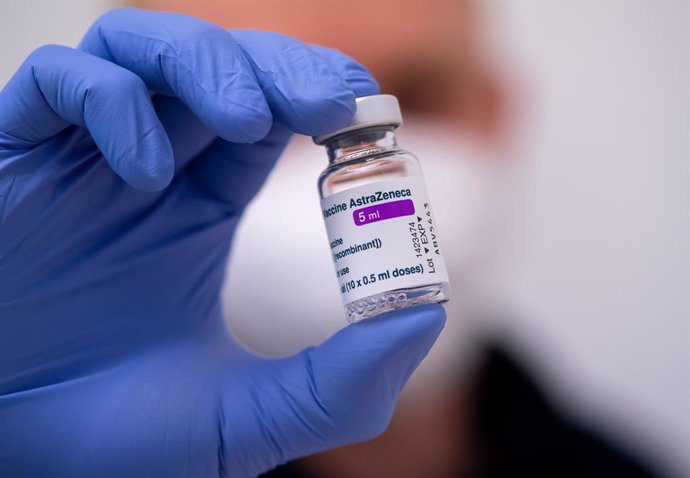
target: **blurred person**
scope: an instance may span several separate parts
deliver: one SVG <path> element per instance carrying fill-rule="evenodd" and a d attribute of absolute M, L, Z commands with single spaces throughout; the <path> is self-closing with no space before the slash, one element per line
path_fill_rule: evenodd
<path fill-rule="evenodd" d="M 393 2 L 328 1 L 182 2 L 156 0 L 145 5 L 189 12 L 219 21 L 226 26 L 284 31 L 307 41 L 336 47 L 362 60 L 381 82 L 384 91 L 399 95 L 407 120 L 400 133 L 401 144 L 420 155 L 434 203 L 456 298 L 447 305 L 451 320 L 435 348 L 404 391 L 390 429 L 379 439 L 316 456 L 275 472 L 275 476 L 511 476 L 515 474 L 565 476 L 656 476 L 645 464 L 597 431 L 569 416 L 560 404 L 554 404 L 519 353 L 493 333 L 479 341 L 476 323 L 496 312 L 492 303 L 491 267 L 508 233 L 504 190 L 512 187 L 510 180 L 522 166 L 505 160 L 506 122 L 509 111 L 508 89 L 486 54 L 478 4 L 469 1 Z M 336 283 L 321 280 L 332 272 L 313 182 L 325 163 L 324 151 L 297 137 L 239 228 L 231 270 L 240 277 L 255 276 L 255 282 L 230 280 L 225 294 L 226 312 L 235 334 L 253 349 L 275 357 L 291 353 L 306 345 L 318 343 L 342 325 Z M 295 206 L 290 217 L 274 214 L 271 197 L 282 196 Z M 309 286 L 297 291 L 287 286 L 294 270 L 302 270 Z M 265 250 L 265 237 L 280 237 L 280 247 Z M 262 298 L 261 307 L 249 306 L 248 297 Z M 280 321 L 270 320 L 278 309 L 287 311 Z M 270 223 L 257 219 L 272 216 Z M 287 258 L 281 251 L 292 251 Z"/>

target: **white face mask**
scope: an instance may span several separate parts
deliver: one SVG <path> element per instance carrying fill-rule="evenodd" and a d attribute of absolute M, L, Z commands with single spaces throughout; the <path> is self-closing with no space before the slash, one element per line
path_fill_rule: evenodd
<path fill-rule="evenodd" d="M 225 312 L 234 334 L 251 349 L 270 356 L 282 356 L 294 353 L 306 346 L 318 344 L 346 324 L 320 210 L 316 186 L 317 177 L 327 163 L 325 150 L 312 144 L 308 138 L 297 138 L 290 146 L 261 192 L 248 209 L 234 241 L 228 280 L 224 292 Z M 406 123 L 399 135 L 401 146 L 417 155 L 422 163 L 439 230 L 441 243 L 448 266 L 453 296 L 447 305 L 448 319 L 446 328 L 412 382 L 425 382 L 424 378 L 440 375 L 459 374 L 471 341 L 463 318 L 481 287 L 482 261 L 492 244 L 488 219 L 497 217 L 486 210 L 494 207 L 504 163 L 486 157 L 487 153 L 447 125 L 411 121 Z"/>

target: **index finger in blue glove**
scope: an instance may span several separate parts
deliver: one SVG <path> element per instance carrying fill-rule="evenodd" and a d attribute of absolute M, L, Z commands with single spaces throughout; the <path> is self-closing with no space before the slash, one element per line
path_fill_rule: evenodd
<path fill-rule="evenodd" d="M 354 60 L 338 51 L 307 45 L 296 39 L 282 34 L 250 30 L 230 30 L 229 32 L 246 54 L 273 113 L 274 118 L 293 132 L 314 136 L 329 133 L 347 125 L 355 111 L 355 98 L 378 93 L 379 87 L 369 72 Z"/>
<path fill-rule="evenodd" d="M 305 44 L 284 35 L 267 32 L 239 30 L 230 30 L 229 34 L 233 36 L 246 54 L 272 111 L 274 120 L 284 126 L 283 130 L 315 135 L 338 129 L 349 120 L 352 112 L 351 98 L 379 93 L 379 87 L 367 69 L 348 56 L 336 50 Z M 205 127 L 188 107 L 175 98 L 158 95 L 153 99 L 160 118 L 169 134 L 178 167 L 183 168 L 205 148 L 212 144 L 215 135 Z M 248 148 L 236 143 L 237 148 L 221 146 L 218 155 L 226 161 L 235 157 L 243 165 L 256 165 L 259 174 L 267 174 L 284 147 L 289 134 L 283 135 L 283 142 L 277 141 L 274 133 L 269 133 L 264 139 L 267 144 L 253 145 Z M 232 175 L 219 172 L 225 167 L 215 162 L 203 176 L 213 180 L 220 174 L 219 184 Z M 230 186 L 221 184 L 221 189 L 226 192 L 231 190 Z"/>
<path fill-rule="evenodd" d="M 237 42 L 221 27 L 185 15 L 130 9 L 115 9 L 103 15 L 92 25 L 79 46 L 82 50 L 117 64 L 133 72 L 143 79 L 147 86 L 156 92 L 179 97 L 203 123 L 221 137 L 229 141 L 247 143 L 258 141 L 268 133 L 272 124 L 271 112 L 251 66 Z"/>
<path fill-rule="evenodd" d="M 30 55 L 0 94 L 0 146 L 28 148 L 62 131 L 70 124 L 86 127 L 100 150 L 115 172 L 131 185 L 141 190 L 152 191 L 162 189 L 172 180 L 174 166 L 171 145 L 151 103 L 147 89 L 142 80 L 130 71 L 91 55 L 62 46 L 50 45 L 39 48 Z"/>
<path fill-rule="evenodd" d="M 381 91 L 379 86 L 368 69 L 350 57 L 335 49 L 323 47 L 318 45 L 310 45 L 310 49 L 328 63 L 336 74 L 345 80 L 349 87 L 355 94 L 358 97 L 377 94 Z"/>
<path fill-rule="evenodd" d="M 247 55 L 250 61 L 275 118 L 279 123 L 261 142 L 251 145 L 217 141 L 196 158 L 188 171 L 202 189 L 234 210 L 241 210 L 256 193 L 285 147 L 290 131 L 311 135 L 317 135 L 333 131 L 346 125 L 350 120 L 354 111 L 354 97 L 378 93 L 379 86 L 367 70 L 351 58 L 335 50 L 308 45 L 284 35 L 266 32 L 243 30 L 233 30 L 229 33 L 235 38 Z"/>
<path fill-rule="evenodd" d="M 432 304 L 392 312 L 383 316 L 347 326 L 321 345 L 285 359 L 268 361 L 264 373 L 254 373 L 253 386 L 248 388 L 249 397 L 244 402 L 255 404 L 250 413 L 239 413 L 231 407 L 238 402 L 237 388 L 229 387 L 227 398 L 227 411 L 223 415 L 224 454 L 222 460 L 229 476 L 253 476 L 288 460 L 338 446 L 373 438 L 384 431 L 392 415 L 396 400 L 402 388 L 438 337 L 445 323 L 445 311 L 440 305 Z"/>

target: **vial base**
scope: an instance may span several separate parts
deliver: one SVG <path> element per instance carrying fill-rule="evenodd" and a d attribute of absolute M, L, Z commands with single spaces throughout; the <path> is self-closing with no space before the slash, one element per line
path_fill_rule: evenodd
<path fill-rule="evenodd" d="M 411 306 L 426 303 L 444 303 L 450 299 L 450 288 L 447 282 L 433 284 L 409 288 L 405 288 L 397 289 L 377 294 L 358 300 L 348 303 L 345 308 L 347 320 L 351 323 L 374 317 L 386 312 Z"/>

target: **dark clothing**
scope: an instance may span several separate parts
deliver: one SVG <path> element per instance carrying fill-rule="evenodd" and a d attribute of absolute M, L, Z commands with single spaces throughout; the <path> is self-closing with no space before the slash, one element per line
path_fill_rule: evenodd
<path fill-rule="evenodd" d="M 499 346 L 489 346 L 478 377 L 476 399 L 473 403 L 476 408 L 473 414 L 478 419 L 473 441 L 477 446 L 477 460 L 473 467 L 477 471 L 471 475 L 478 478 L 527 477 L 605 478 L 657 478 L 661 476 L 642 461 L 586 426 L 575 422 L 560 411 L 547 397 L 534 377 L 524 369 L 516 359 Z M 289 463 L 261 476 L 265 478 L 311 478 L 294 464 Z"/>

